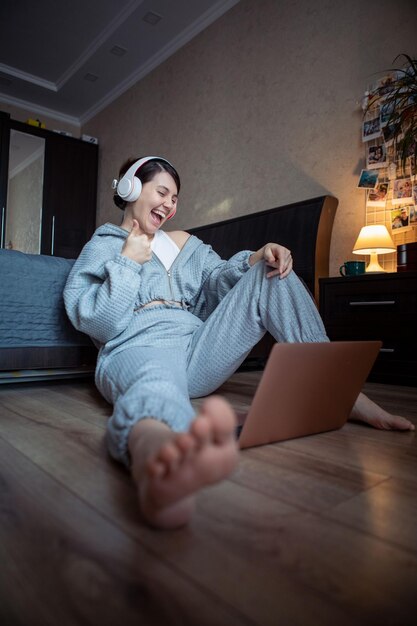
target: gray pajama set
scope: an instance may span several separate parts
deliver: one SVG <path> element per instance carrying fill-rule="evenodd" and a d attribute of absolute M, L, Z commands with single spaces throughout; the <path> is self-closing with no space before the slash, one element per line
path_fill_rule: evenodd
<path fill-rule="evenodd" d="M 162 421 L 178 432 L 187 430 L 195 414 L 189 398 L 205 396 L 215 391 L 238 367 L 267 329 L 278 342 L 311 342 L 328 341 L 325 330 L 312 298 L 294 272 L 284 279 L 266 277 L 267 267 L 262 260 L 251 267 L 248 261 L 251 251 L 241 251 L 225 262 L 207 245 L 194 236 L 190 236 L 168 271 L 154 252 L 150 261 L 142 265 L 119 254 L 129 232 L 113 224 L 106 224 L 98 228 L 77 259 L 69 276 L 64 294 L 66 310 L 74 326 L 91 337 L 100 349 L 96 369 L 96 383 L 100 393 L 115 407 L 109 420 L 107 436 L 111 455 L 128 466 L 130 462 L 127 445 L 130 429 L 141 418 L 151 417 Z M 154 300 L 163 300 L 165 304 L 145 305 Z"/>

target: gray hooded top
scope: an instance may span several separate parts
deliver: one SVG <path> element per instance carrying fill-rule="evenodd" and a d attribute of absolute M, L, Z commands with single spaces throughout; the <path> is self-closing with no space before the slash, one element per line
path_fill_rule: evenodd
<path fill-rule="evenodd" d="M 64 292 L 64 300 L 68 315 L 74 327 L 90 336 L 99 347 L 117 339 L 116 343 L 119 347 L 126 332 L 126 341 L 133 336 L 129 326 L 138 324 L 136 311 L 145 304 L 156 299 L 181 302 L 184 308 L 204 322 L 220 301 L 250 267 L 248 261 L 251 251 L 241 251 L 225 261 L 210 247 L 194 236 L 190 236 L 168 272 L 154 252 L 150 261 L 140 264 L 120 254 L 129 232 L 117 226 L 109 223 L 98 228 L 90 241 L 86 244 L 71 270 Z"/>

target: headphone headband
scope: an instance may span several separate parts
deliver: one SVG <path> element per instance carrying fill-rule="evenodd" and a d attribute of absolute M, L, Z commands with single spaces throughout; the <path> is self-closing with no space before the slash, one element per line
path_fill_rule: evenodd
<path fill-rule="evenodd" d="M 116 192 L 125 202 L 134 202 L 139 198 L 142 188 L 142 184 L 140 180 L 136 175 L 139 169 L 148 162 L 156 159 L 164 162 L 173 167 L 171 163 L 163 157 L 155 156 L 148 156 L 140 159 L 132 164 L 119 181 L 114 180 L 112 186 L 116 191 Z M 175 213 L 175 209 L 168 217 L 169 220 Z"/>

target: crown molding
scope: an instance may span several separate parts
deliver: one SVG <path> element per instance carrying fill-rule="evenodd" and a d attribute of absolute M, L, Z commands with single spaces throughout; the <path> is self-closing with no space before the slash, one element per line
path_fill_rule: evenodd
<path fill-rule="evenodd" d="M 27 73 L 10 66 L 0 63 L 0 72 L 14 77 L 26 82 L 29 82 L 43 88 L 56 92 L 58 91 L 57 85 L 53 82 L 43 79 L 38 76 Z"/>
<path fill-rule="evenodd" d="M 12 106 L 16 106 L 23 109 L 27 109 L 32 114 L 36 114 L 46 116 L 52 119 L 79 127 L 81 126 L 80 118 L 61 113 L 58 111 L 41 106 L 31 102 L 16 98 L 0 93 L 0 103 L 4 103 Z"/>
<path fill-rule="evenodd" d="M 103 98 L 80 116 L 80 123 L 83 124 L 87 122 L 109 105 L 132 86 L 161 64 L 173 54 L 208 26 L 240 1 L 240 0 L 220 0 L 189 27 L 184 30 L 168 44 L 124 80 L 119 83 L 116 87 Z"/>

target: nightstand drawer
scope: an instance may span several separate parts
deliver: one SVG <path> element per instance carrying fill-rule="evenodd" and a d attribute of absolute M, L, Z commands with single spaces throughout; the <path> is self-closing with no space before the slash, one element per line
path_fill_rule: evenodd
<path fill-rule="evenodd" d="M 373 324 L 377 319 L 379 324 L 386 326 L 401 321 L 406 323 L 415 320 L 417 316 L 417 292 L 406 292 L 394 289 L 379 291 L 372 289 L 366 289 L 366 284 L 359 285 L 359 289 L 353 289 L 355 285 L 345 286 L 336 284 L 327 290 L 324 300 L 322 314 L 324 318 L 330 318 L 333 324 L 344 323 L 342 324 L 364 325 Z"/>
<path fill-rule="evenodd" d="M 417 377 L 417 272 L 405 272 L 396 274 L 381 274 L 352 277 L 320 279 L 320 312 L 328 335 L 331 340 L 367 340 L 378 339 L 383 342 L 382 348 L 369 379 L 381 382 L 404 384 L 416 384 Z"/>

